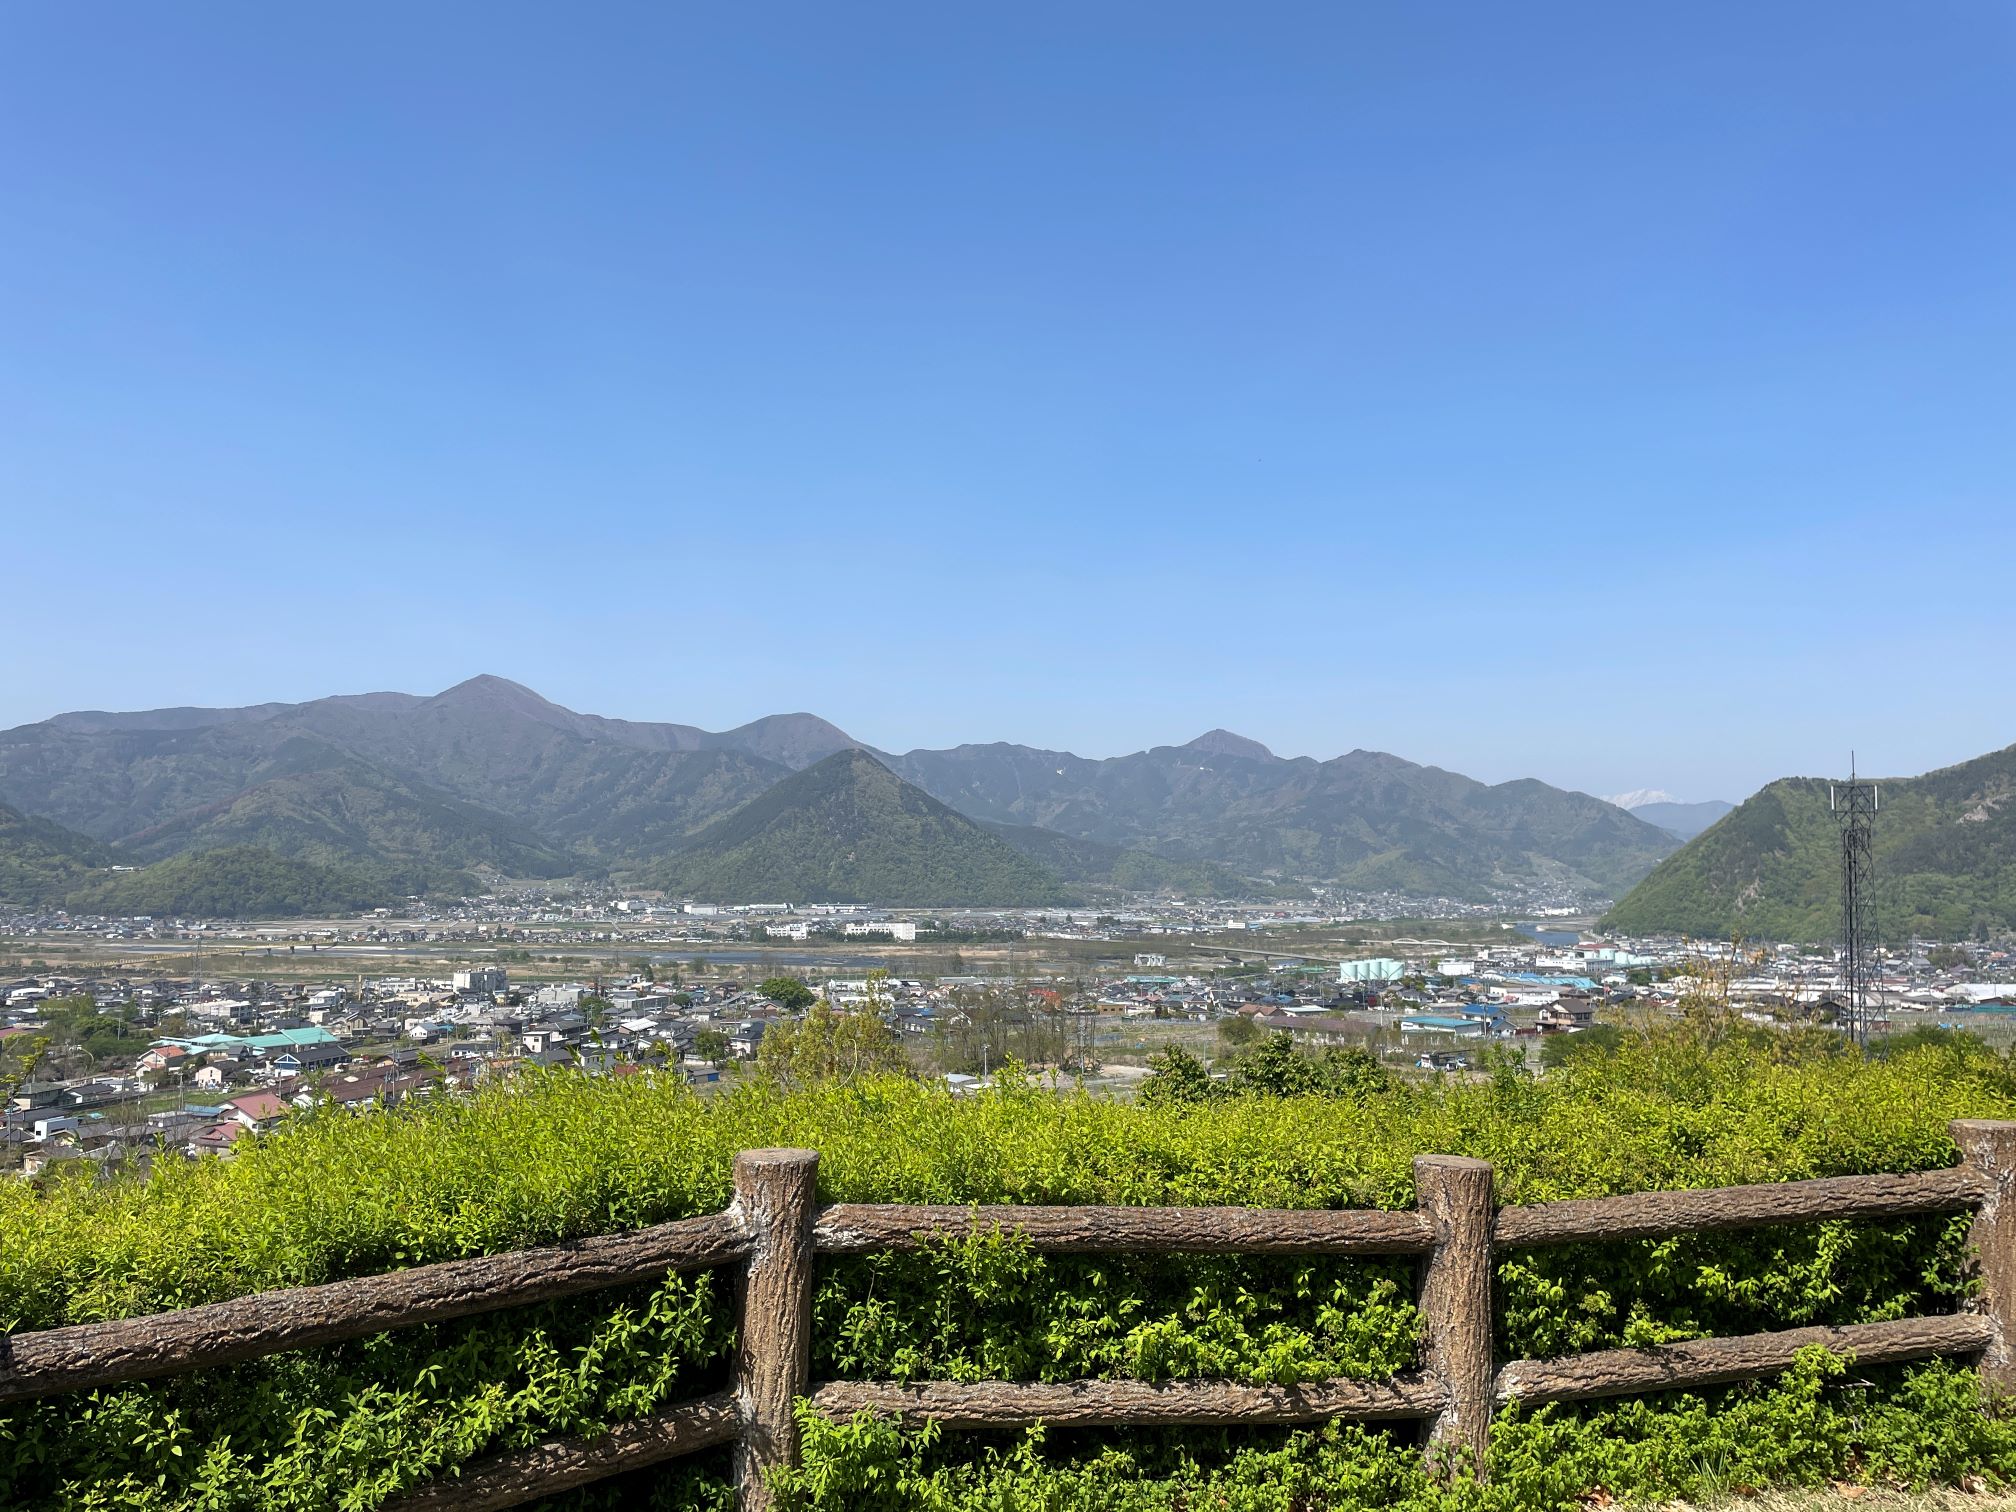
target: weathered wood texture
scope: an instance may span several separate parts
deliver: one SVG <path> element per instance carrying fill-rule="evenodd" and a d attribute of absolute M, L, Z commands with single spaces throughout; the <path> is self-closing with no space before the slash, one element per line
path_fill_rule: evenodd
<path fill-rule="evenodd" d="M 1760 1334 L 1591 1353 L 1550 1360 L 1520 1360 L 1507 1365 L 1497 1378 L 1496 1395 L 1500 1401 L 1549 1402 L 1715 1385 L 1773 1374 L 1790 1367 L 1798 1350 L 1818 1344 L 1868 1365 L 1894 1363 L 1944 1354 L 1968 1354 L 1984 1348 L 1996 1333 L 1989 1318 L 1957 1315 L 1833 1327 L 1812 1327 Z"/>
<path fill-rule="evenodd" d="M 447 1262 L 316 1286 L 267 1293 L 141 1318 L 0 1336 L 0 1402 L 73 1391 L 222 1365 L 424 1323 L 439 1322 L 656 1278 L 669 1270 L 699 1269 L 738 1260 L 748 1252 L 748 1238 L 730 1213 L 681 1220 L 624 1235 L 593 1237 L 572 1243 Z"/>
<path fill-rule="evenodd" d="M 1951 1127 L 1964 1159 L 1956 1170 L 1627 1196 L 1491 1211 L 1491 1167 L 1480 1161 L 1425 1155 L 1416 1162 L 1415 1212 L 1163 1208 L 853 1205 L 816 1209 L 816 1153 L 797 1150 L 744 1151 L 735 1164 L 735 1201 L 727 1212 L 617 1235 L 268 1294 L 127 1321 L 0 1336 L 0 1402 L 164 1375 L 567 1296 L 745 1259 L 733 1387 L 590 1439 L 561 1439 L 479 1461 L 392 1504 L 400 1512 L 479 1512 L 511 1506 L 732 1440 L 742 1512 L 768 1512 L 768 1472 L 795 1461 L 799 1446 L 792 1401 L 809 1393 L 816 1409 L 836 1418 L 864 1410 L 959 1428 L 1011 1427 L 1042 1421 L 1064 1427 L 1433 1418 L 1429 1454 L 1446 1466 L 1483 1451 L 1496 1402 L 1569 1400 L 1733 1382 L 1787 1369 L 1799 1349 L 1818 1344 L 1872 1365 L 1946 1354 L 1980 1354 L 1984 1376 L 1997 1391 L 2016 1391 L 2016 1124 L 1961 1120 Z M 1423 1254 L 1424 1372 L 1389 1384 L 1334 1380 L 1287 1387 L 1224 1382 L 808 1383 L 814 1254 L 907 1249 L 976 1232 L 1020 1232 L 1036 1250 L 1069 1253 Z M 1949 1211 L 1978 1208 L 1972 1234 L 1980 1295 L 1964 1315 L 1691 1342 L 1492 1367 L 1492 1249 L 1814 1221 Z"/>
<path fill-rule="evenodd" d="M 1964 1168 L 1915 1173 L 1866 1175 L 1710 1189 L 1653 1192 L 1605 1198 L 1562 1201 L 1500 1210 L 1494 1222 L 1493 1240 L 1499 1247 L 1516 1248 L 1568 1243 L 1664 1237 L 1679 1232 L 1699 1232 L 1809 1222 L 1849 1217 L 1872 1218 L 1963 1210 L 1984 1198 L 1988 1187 L 1978 1172 Z"/>
<path fill-rule="evenodd" d="M 740 1512 L 765 1512 L 774 1504 L 767 1481 L 771 1471 L 795 1464 L 800 1446 L 793 1401 L 808 1391 L 818 1155 L 810 1150 L 773 1149 L 742 1152 L 734 1166 L 735 1206 L 750 1234 L 752 1247 L 741 1285 L 735 1395 L 743 1426 L 737 1447 L 735 1478 Z"/>
<path fill-rule="evenodd" d="M 952 1382 L 891 1383 L 843 1381 L 823 1383 L 811 1394 L 812 1405 L 825 1416 L 844 1419 L 864 1410 L 909 1421 L 933 1420 L 948 1428 L 979 1429 L 1027 1425 L 1039 1421 L 1061 1427 L 1120 1425 L 1230 1425 L 1247 1422 L 1301 1422 L 1325 1419 L 1376 1420 L 1430 1417 L 1440 1410 L 1445 1396 L 1441 1384 L 1429 1378 L 1416 1377 L 1384 1384 L 1340 1379 L 1296 1385 L 1252 1385 L 1219 1381 L 1148 1383 L 1132 1381 L 1082 1381 L 1066 1383 Z"/>
<path fill-rule="evenodd" d="M 1443 1386 L 1447 1396 L 1430 1432 L 1430 1456 L 1449 1466 L 1468 1457 L 1481 1471 L 1493 1407 L 1492 1210 L 1492 1166 L 1484 1161 L 1448 1156 L 1421 1156 L 1414 1163 L 1418 1207 L 1435 1235 L 1435 1246 L 1423 1267 L 1419 1306 L 1425 1332 L 1423 1365 Z"/>
<path fill-rule="evenodd" d="M 2016 1287 L 2016 1123 L 1960 1119 L 1949 1128 L 1961 1150 L 1964 1169 L 1979 1179 L 1986 1190 L 1970 1231 L 1971 1262 L 1980 1287 L 1971 1305 L 1995 1324 L 1994 1336 L 1981 1352 L 1980 1373 L 1990 1392 L 2007 1395 L 2016 1387 Z"/>
<path fill-rule="evenodd" d="M 652 1417 L 618 1425 L 595 1439 L 563 1438 L 484 1459 L 385 1504 L 384 1512 L 488 1512 L 520 1505 L 620 1473 L 639 1469 L 735 1439 L 741 1427 L 732 1393 L 725 1391 L 668 1409 Z"/>
<path fill-rule="evenodd" d="M 1432 1244 L 1428 1226 L 1418 1213 L 1374 1210 L 1319 1211 L 1230 1208 L 1170 1208 L 987 1206 L 975 1207 L 841 1204 L 821 1211 L 815 1232 L 821 1253 L 845 1254 L 914 1249 L 934 1241 L 999 1230 L 1021 1235 L 1034 1250 L 1056 1253 L 1424 1254 Z"/>

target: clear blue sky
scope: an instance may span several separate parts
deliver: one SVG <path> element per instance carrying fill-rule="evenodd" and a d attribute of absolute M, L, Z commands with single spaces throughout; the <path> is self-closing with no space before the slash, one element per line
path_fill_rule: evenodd
<path fill-rule="evenodd" d="M 887 748 L 1006 738 L 1104 756 L 1226 725 L 1292 755 L 1373 746 L 1480 775 L 1735 798 L 1782 771 L 1917 770 L 2016 741 L 2009 682 L 2016 606 L 2016 10 L 1984 0 L 1722 4 L 880 5 L 36 3 L 0 9 L 0 494 L 7 568 L 0 620 L 0 727 L 70 708 L 247 702 L 507 674 L 575 708 L 715 726 L 806 707 Z"/>

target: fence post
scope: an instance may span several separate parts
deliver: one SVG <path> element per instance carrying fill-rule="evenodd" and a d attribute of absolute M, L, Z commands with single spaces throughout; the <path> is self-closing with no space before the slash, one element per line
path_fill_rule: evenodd
<path fill-rule="evenodd" d="M 1467 1452 L 1482 1477 L 1493 1404 L 1492 1259 L 1492 1168 L 1488 1161 L 1426 1154 L 1414 1160 L 1418 1210 L 1431 1222 L 1436 1243 L 1423 1268 L 1419 1302 L 1425 1333 L 1425 1365 L 1446 1391 L 1445 1405 L 1430 1429 L 1428 1458 L 1445 1472 L 1454 1469 Z"/>
<path fill-rule="evenodd" d="M 1956 1120 L 1950 1126 L 1950 1133 L 1960 1148 L 1964 1164 L 1986 1179 L 1990 1192 L 1977 1211 L 1970 1233 L 1973 1265 L 1981 1287 L 1972 1309 L 1986 1314 L 1995 1325 L 1997 1335 L 1980 1358 L 1979 1369 L 1984 1386 L 1993 1394 L 2016 1392 L 2016 1338 L 2011 1338 L 2016 1308 L 2016 1121 Z"/>
<path fill-rule="evenodd" d="M 772 1469 L 796 1464 L 800 1444 L 792 1401 L 808 1393 L 817 1151 L 762 1148 L 739 1153 L 734 1164 L 735 1208 L 751 1232 L 752 1246 L 741 1284 L 734 1391 L 742 1421 L 735 1456 L 735 1482 L 739 1512 L 768 1512 L 773 1500 L 766 1478 Z"/>

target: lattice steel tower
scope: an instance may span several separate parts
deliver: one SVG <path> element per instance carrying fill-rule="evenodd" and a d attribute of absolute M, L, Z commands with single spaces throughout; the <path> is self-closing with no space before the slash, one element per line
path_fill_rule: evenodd
<path fill-rule="evenodd" d="M 1880 990 L 1873 888 L 1873 822 L 1881 802 L 1877 785 L 1856 780 L 1852 756 L 1849 782 L 1830 786 L 1830 806 L 1839 819 L 1841 834 L 1841 969 L 1847 1032 L 1858 1046 L 1866 1045 Z"/>

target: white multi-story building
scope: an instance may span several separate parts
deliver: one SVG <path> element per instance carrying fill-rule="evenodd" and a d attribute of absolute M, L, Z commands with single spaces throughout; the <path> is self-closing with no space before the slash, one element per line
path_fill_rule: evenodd
<path fill-rule="evenodd" d="M 907 921 L 878 921 L 874 922 L 848 922 L 843 927 L 843 936 L 856 938 L 870 936 L 885 935 L 897 941 L 915 941 L 917 933 L 916 923 Z"/>

